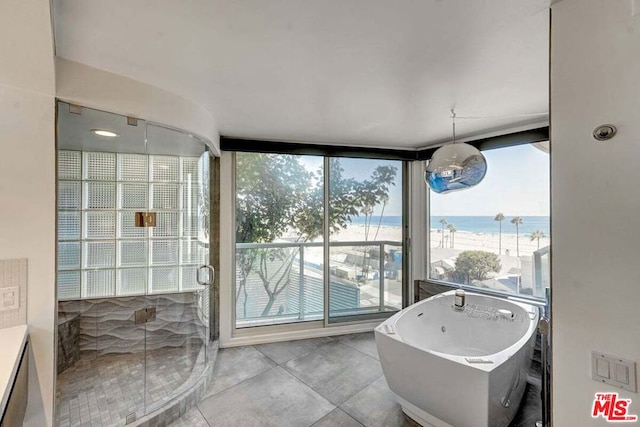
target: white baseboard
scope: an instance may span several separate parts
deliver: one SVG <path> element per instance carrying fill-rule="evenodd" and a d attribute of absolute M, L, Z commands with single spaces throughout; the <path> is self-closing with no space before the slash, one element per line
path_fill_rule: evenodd
<path fill-rule="evenodd" d="M 225 348 L 278 342 L 341 335 L 356 333 L 360 333 L 373 331 L 376 326 L 380 324 L 382 320 L 373 322 L 333 326 L 325 328 L 317 328 L 302 330 L 298 330 L 271 332 L 249 331 L 245 334 L 244 332 L 240 335 L 232 336 L 229 340 L 220 342 L 220 347 Z"/>

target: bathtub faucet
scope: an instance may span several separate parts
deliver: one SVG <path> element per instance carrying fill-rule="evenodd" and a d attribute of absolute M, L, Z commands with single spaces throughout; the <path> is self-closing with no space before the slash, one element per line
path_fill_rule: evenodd
<path fill-rule="evenodd" d="M 455 291 L 454 306 L 455 309 L 463 309 L 466 303 L 466 294 L 464 290 L 460 289 L 459 289 Z"/>

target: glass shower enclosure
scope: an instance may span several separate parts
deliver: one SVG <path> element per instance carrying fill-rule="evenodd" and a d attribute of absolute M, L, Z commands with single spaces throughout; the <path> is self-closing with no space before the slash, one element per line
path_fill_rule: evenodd
<path fill-rule="evenodd" d="M 210 287 L 215 273 L 209 264 L 210 246 L 210 153 L 205 142 L 182 131 L 138 119 L 58 102 L 58 212 L 57 289 L 58 303 L 57 424 L 73 426 L 100 420 L 102 425 L 125 425 L 163 407 L 199 383 L 208 368 L 210 341 Z"/>

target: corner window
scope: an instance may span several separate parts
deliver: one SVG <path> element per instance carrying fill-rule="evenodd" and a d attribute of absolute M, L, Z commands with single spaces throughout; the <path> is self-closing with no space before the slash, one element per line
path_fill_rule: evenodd
<path fill-rule="evenodd" d="M 550 287 L 549 254 L 551 238 L 550 227 L 550 171 L 548 142 L 535 144 L 529 144 L 484 151 L 488 166 L 486 177 L 479 185 L 470 189 L 443 195 L 431 192 L 429 200 L 430 242 L 430 269 L 429 276 L 431 280 L 471 286 L 499 292 L 544 298 L 546 288 Z"/>

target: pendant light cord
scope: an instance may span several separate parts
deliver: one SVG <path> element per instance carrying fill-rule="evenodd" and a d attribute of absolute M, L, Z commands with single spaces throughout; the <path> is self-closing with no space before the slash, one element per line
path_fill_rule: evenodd
<path fill-rule="evenodd" d="M 452 121 L 453 135 L 453 142 L 451 143 L 455 144 L 456 142 L 456 127 L 455 122 L 456 114 L 454 109 L 452 109 L 451 112 Z"/>
<path fill-rule="evenodd" d="M 456 118 L 461 119 L 501 119 L 523 117 L 548 116 L 548 113 L 540 112 L 542 113 L 519 114 L 515 115 L 493 116 L 457 116 L 454 107 L 449 111 L 451 112 L 453 135 L 453 140 L 452 144 L 456 144 Z"/>
<path fill-rule="evenodd" d="M 548 112 L 542 112 L 538 113 L 521 114 L 507 115 L 483 116 L 458 116 L 457 119 L 506 119 L 510 118 L 529 117 L 544 116 L 548 116 Z M 456 117 L 455 113 L 451 110 L 453 117 Z"/>

